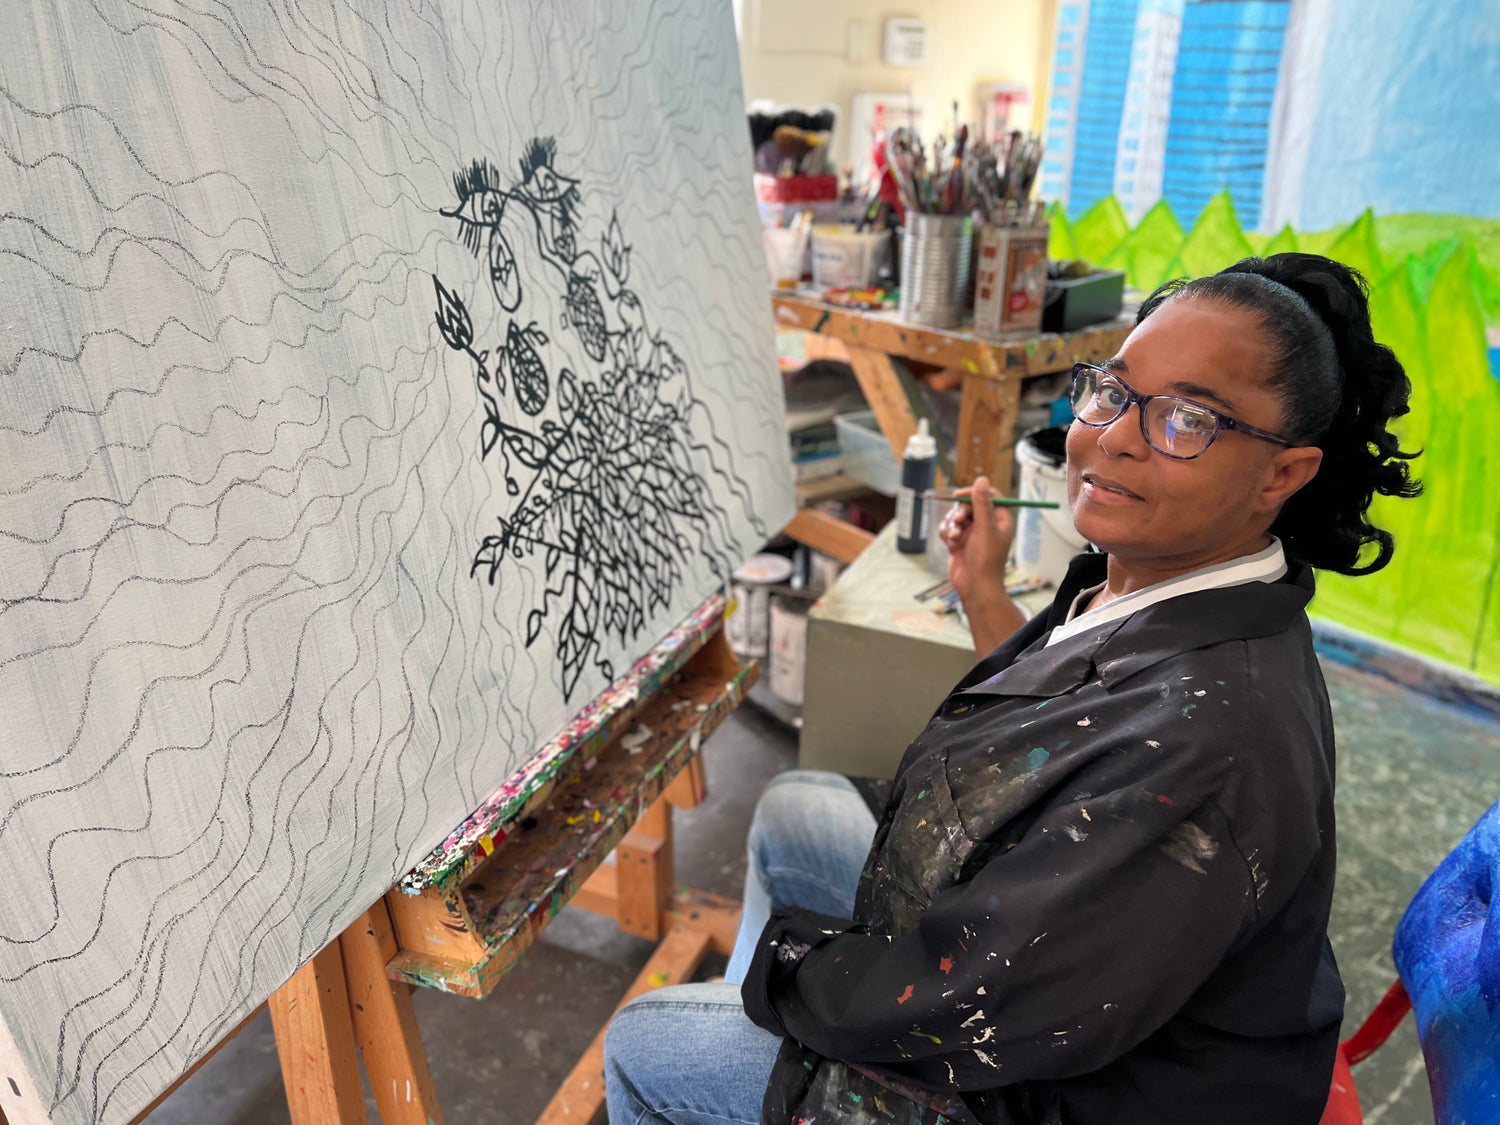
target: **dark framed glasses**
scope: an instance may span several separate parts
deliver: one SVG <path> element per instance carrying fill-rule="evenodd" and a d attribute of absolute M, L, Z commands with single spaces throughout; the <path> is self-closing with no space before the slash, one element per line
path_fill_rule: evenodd
<path fill-rule="evenodd" d="M 1141 432 L 1150 447 L 1167 457 L 1186 460 L 1202 455 L 1222 431 L 1231 430 L 1282 446 L 1291 447 L 1294 443 L 1280 436 L 1249 425 L 1194 400 L 1171 395 L 1141 395 L 1115 374 L 1092 364 L 1076 363 L 1073 368 L 1071 404 L 1075 420 L 1090 427 L 1102 428 L 1115 422 L 1133 405 L 1138 405 Z"/>

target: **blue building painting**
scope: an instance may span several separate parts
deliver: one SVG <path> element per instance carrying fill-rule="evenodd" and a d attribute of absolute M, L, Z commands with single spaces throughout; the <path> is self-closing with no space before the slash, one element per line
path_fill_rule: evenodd
<path fill-rule="evenodd" d="M 1185 5 L 1170 100 L 1170 121 L 1165 143 L 1163 195 L 1177 216 L 1196 217 L 1215 194 L 1227 187 L 1240 214 L 1253 222 L 1260 214 L 1272 115 L 1291 0 L 1196 0 Z"/>
<path fill-rule="evenodd" d="M 1094 202 L 1114 192 L 1116 138 L 1121 128 L 1139 0 L 1094 0 L 1090 3 L 1064 5 L 1083 16 L 1074 26 L 1083 36 L 1082 50 L 1075 56 L 1088 60 L 1077 72 L 1076 106 L 1060 135 L 1071 131 L 1070 197 Z M 1057 111 L 1055 96 L 1051 105 Z"/>
<path fill-rule="evenodd" d="M 1500 0 L 1061 0 L 1040 191 L 1076 215 L 1113 193 L 1133 223 L 1164 197 L 1181 223 L 1190 227 L 1213 194 L 1228 188 L 1242 223 L 1269 232 L 1288 224 L 1299 230 L 1322 230 L 1350 221 L 1370 206 L 1380 215 L 1431 211 L 1500 219 Z"/>

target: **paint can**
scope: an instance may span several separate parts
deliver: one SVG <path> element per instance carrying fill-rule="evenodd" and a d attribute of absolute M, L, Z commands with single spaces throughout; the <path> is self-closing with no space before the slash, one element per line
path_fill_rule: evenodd
<path fill-rule="evenodd" d="M 986 227 L 981 230 L 974 308 L 974 332 L 981 336 L 994 337 L 1017 331 L 1036 332 L 1040 330 L 1047 279 L 1047 250 L 1049 227 L 1043 224 L 1037 227 Z"/>
<path fill-rule="evenodd" d="M 1016 460 L 1020 470 L 1017 494 L 1020 498 L 1056 501 L 1062 506 L 1055 510 L 1029 508 L 1016 510 L 1016 530 L 1013 548 L 1016 570 L 1020 576 L 1042 579 L 1055 585 L 1065 576 L 1071 558 L 1087 545 L 1073 526 L 1068 505 L 1065 454 L 1066 427 L 1056 426 L 1030 432 L 1016 445 Z"/>
<path fill-rule="evenodd" d="M 731 648 L 741 657 L 764 659 L 769 655 L 770 609 L 771 587 L 785 583 L 791 578 L 794 568 L 791 560 L 781 555 L 767 553 L 754 556 L 733 573 L 729 586 L 736 603 L 736 611 L 726 618 L 724 626 L 726 638 Z"/>
<path fill-rule="evenodd" d="M 798 707 L 803 706 L 808 618 L 811 599 L 791 594 L 778 593 L 770 597 L 770 634 L 769 685 L 774 695 L 787 704 Z"/>

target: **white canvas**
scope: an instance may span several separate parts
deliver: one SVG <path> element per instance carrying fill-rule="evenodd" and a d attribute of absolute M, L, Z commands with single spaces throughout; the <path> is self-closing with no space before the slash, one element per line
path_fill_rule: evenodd
<path fill-rule="evenodd" d="M 791 515 L 791 487 L 730 6 L 713 0 L 582 2 L 18 0 L 0 11 L 0 377 L 0 1103 L 13 1123 L 125 1122 L 394 882 L 577 710 L 691 610 Z"/>

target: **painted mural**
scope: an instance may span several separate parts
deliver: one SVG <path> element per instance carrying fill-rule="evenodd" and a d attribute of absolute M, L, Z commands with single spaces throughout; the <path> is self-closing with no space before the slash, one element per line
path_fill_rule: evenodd
<path fill-rule="evenodd" d="M 1320 616 L 1500 682 L 1500 214 L 1500 0 L 1435 4 L 1398 0 L 1065 0 L 1060 4 L 1041 193 L 1052 201 L 1052 253 L 1127 271 L 1131 285 L 1148 290 L 1168 277 L 1210 273 L 1245 255 L 1297 250 L 1326 253 L 1359 269 L 1370 282 L 1376 336 L 1396 350 L 1414 383 L 1413 411 L 1398 427 L 1403 444 L 1422 447 L 1423 498 L 1377 506 L 1378 520 L 1397 535 L 1398 553 L 1388 569 L 1358 582 L 1325 574 L 1313 609 Z"/>
<path fill-rule="evenodd" d="M 1432 3 L 1409 0 L 1061 0 L 1046 121 L 1047 157 L 1042 167 L 1041 192 L 1077 215 L 1114 194 L 1132 225 L 1164 198 L 1180 221 L 1190 226 L 1218 191 L 1228 190 L 1247 229 L 1331 230 L 1371 207 L 1379 215 L 1430 213 L 1500 218 L 1500 124 L 1500 0 Z"/>

